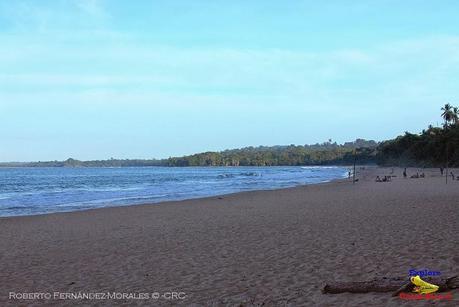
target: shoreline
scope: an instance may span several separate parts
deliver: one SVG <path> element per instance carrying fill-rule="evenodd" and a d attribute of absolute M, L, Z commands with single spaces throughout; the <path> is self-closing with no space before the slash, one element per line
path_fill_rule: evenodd
<path fill-rule="evenodd" d="M 459 260 L 455 248 L 459 231 L 458 219 L 459 181 L 446 185 L 435 169 L 426 170 L 426 179 L 402 179 L 400 168 L 392 182 L 375 183 L 375 175 L 388 175 L 390 167 L 360 170 L 359 182 L 354 185 L 347 179 L 275 190 L 249 191 L 204 198 L 163 203 L 92 209 L 80 211 L 0 218 L 0 248 L 3 252 L 0 264 L 0 305 L 34 304 L 41 305 L 57 304 L 67 306 L 78 304 L 95 304 L 105 306 L 124 305 L 239 305 L 286 305 L 368 306 L 397 305 L 404 303 L 400 298 L 381 293 L 324 295 L 320 290 L 324 283 L 332 281 L 363 281 L 375 278 L 408 276 L 410 269 L 438 271 L 445 276 L 458 275 Z M 186 293 L 184 299 L 134 300 L 130 299 L 89 301 L 85 300 L 17 300 L 8 298 L 9 292 L 54 292 L 66 293 L 91 292 L 162 293 L 173 291 Z M 459 292 L 454 290 L 453 301 L 459 301 Z"/>
<path fill-rule="evenodd" d="M 45 213 L 25 215 L 5 216 L 0 216 L 0 220 L 3 219 L 29 217 L 44 216 L 58 214 L 69 214 L 79 212 L 83 212 L 97 210 L 103 210 L 117 208 L 123 208 L 141 206 L 146 206 L 167 205 L 173 203 L 180 204 L 184 202 L 191 201 L 199 201 L 214 200 L 219 199 L 223 197 L 236 196 L 240 194 L 250 193 L 257 192 L 266 192 L 288 190 L 308 186 L 312 186 L 330 184 L 337 183 L 341 181 L 347 181 L 350 179 L 344 178 L 339 178 L 327 181 L 316 183 L 301 184 L 296 186 L 279 188 L 268 189 L 254 190 L 234 192 L 209 196 L 192 198 L 181 199 L 147 203 L 131 204 L 120 205 L 101 207 L 81 209 L 82 210 L 62 211 Z"/>
<path fill-rule="evenodd" d="M 267 189 L 233 192 L 225 194 L 221 194 L 209 196 L 192 198 L 181 199 L 147 203 L 129 204 L 100 207 L 99 207 L 68 211 L 61 211 L 45 213 L 34 214 L 26 215 L 4 216 L 0 216 L 0 220 L 5 219 L 20 218 L 31 217 L 44 216 L 58 214 L 69 214 L 81 212 L 119 208 L 124 208 L 141 206 L 160 206 L 167 205 L 173 203 L 180 204 L 189 201 L 197 201 L 214 200 L 219 199 L 223 197 L 234 196 L 241 194 L 251 193 L 258 192 L 266 192 L 288 190 L 297 188 L 301 187 L 321 185 L 329 184 L 338 183 L 342 181 L 348 181 L 351 179 L 343 178 L 338 178 L 327 181 L 316 183 L 301 184 L 296 186 L 279 188 Z"/>
<path fill-rule="evenodd" d="M 9 216 L 0 216 L 0 220 L 3 219 L 22 217 L 39 216 L 53 214 L 69 213 L 102 209 L 107 209 L 121 207 L 141 206 L 156 205 L 161 205 L 176 202 L 182 202 L 190 200 L 198 200 L 212 198 L 216 198 L 235 194 L 252 192 L 267 191 L 272 191 L 279 190 L 290 189 L 303 186 L 324 184 L 342 180 L 350 180 L 344 174 L 342 178 L 337 178 L 321 182 L 315 183 L 311 183 L 301 184 L 293 186 L 287 187 L 267 189 L 259 189 L 243 191 L 232 192 L 224 194 L 218 194 L 206 196 L 200 196 L 193 198 L 175 199 L 167 200 L 163 200 L 156 202 L 134 203 L 129 204 L 129 203 L 118 205 L 111 205 L 99 207 L 79 209 L 73 210 L 63 211 L 49 212 L 34 214 L 15 215 Z M 332 167 L 342 167 L 340 166 L 329 166 Z M 349 168 L 344 166 L 341 168 Z"/>

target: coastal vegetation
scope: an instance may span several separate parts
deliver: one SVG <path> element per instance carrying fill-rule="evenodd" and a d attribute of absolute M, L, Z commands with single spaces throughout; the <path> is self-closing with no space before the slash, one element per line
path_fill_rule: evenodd
<path fill-rule="evenodd" d="M 355 161 L 359 164 L 376 164 L 388 166 L 406 166 L 439 167 L 448 165 L 450 167 L 459 167 L 459 109 L 447 103 L 441 110 L 444 123 L 441 128 L 430 126 L 419 134 L 407 132 L 403 135 L 380 143 L 370 140 L 359 139 L 341 144 L 329 140 L 321 144 L 307 145 L 271 146 L 248 147 L 217 152 L 206 152 L 180 157 L 172 157 L 165 159 L 117 159 L 86 161 L 81 161 L 70 158 L 64 161 L 57 161 L 18 163 L 0 163 L 0 167 L 128 167 L 161 166 L 183 167 L 188 166 L 288 166 L 311 165 L 350 165 Z"/>
<path fill-rule="evenodd" d="M 177 158 L 170 158 L 165 162 L 169 166 L 280 166 L 317 165 L 337 165 L 352 164 L 355 158 L 354 151 L 361 163 L 372 163 L 374 160 L 375 150 L 378 144 L 374 141 L 367 141 L 360 138 L 355 141 L 342 144 L 333 143 L 330 141 L 320 144 L 299 146 L 292 145 L 286 146 L 276 146 L 268 147 L 264 146 L 256 147 L 248 147 L 240 149 L 228 150 L 220 152 L 208 152 Z"/>
<path fill-rule="evenodd" d="M 321 144 L 297 146 L 296 145 L 282 146 L 270 146 L 248 147 L 239 149 L 227 150 L 219 152 L 206 152 L 180 157 L 172 157 L 160 160 L 155 159 L 147 160 L 112 159 L 106 160 L 82 161 L 76 160 L 71 158 L 64 161 L 56 161 L 21 163 L 0 163 L 0 166 L 31 167 L 131 167 L 154 166 L 171 166 L 175 167 L 192 166 L 287 166 L 310 165 L 337 165 L 352 164 L 356 157 L 360 163 L 374 163 L 376 151 L 375 150 L 378 144 L 374 141 L 368 141 L 361 139 L 357 139 L 356 141 L 339 144 L 330 140 Z"/>
<path fill-rule="evenodd" d="M 436 127 L 430 126 L 419 134 L 407 133 L 392 140 L 381 142 L 377 149 L 376 162 L 380 165 L 412 166 L 431 167 L 459 167 L 459 113 L 458 108 L 447 103 L 442 109 L 442 117 L 444 121 L 442 127 Z"/>

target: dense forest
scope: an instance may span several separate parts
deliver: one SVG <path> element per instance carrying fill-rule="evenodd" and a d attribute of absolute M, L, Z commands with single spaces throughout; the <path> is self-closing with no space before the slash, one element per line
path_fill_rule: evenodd
<path fill-rule="evenodd" d="M 391 140 L 385 141 L 380 144 L 377 149 L 376 162 L 381 165 L 413 166 L 438 167 L 440 166 L 459 167 L 459 112 L 457 107 L 446 104 L 442 109 L 442 117 L 444 121 L 443 127 L 434 127 L 430 126 L 419 134 L 414 134 L 407 132 L 403 135 Z"/>
<path fill-rule="evenodd" d="M 352 164 L 354 160 L 354 149 L 357 149 L 356 154 L 361 163 L 373 163 L 375 159 L 375 149 L 378 144 L 374 141 L 368 141 L 359 139 L 354 142 L 350 142 L 340 145 L 336 143 L 326 142 L 321 144 L 298 146 L 292 145 L 288 146 L 256 147 L 250 147 L 219 152 L 206 152 L 178 158 L 169 158 L 166 165 L 173 166 L 275 166 L 280 165 L 287 166 L 310 165 L 337 165 Z"/>
<path fill-rule="evenodd" d="M 35 162 L 25 163 L 0 163 L 0 167 L 124 167 L 159 166 L 282 166 L 317 165 L 350 165 L 355 161 L 359 164 L 375 164 L 390 166 L 442 166 L 459 167 L 459 115 L 458 108 L 447 103 L 442 109 L 443 127 L 434 127 L 430 126 L 419 134 L 415 134 L 407 132 L 402 136 L 379 143 L 360 139 L 342 144 L 338 144 L 330 140 L 321 144 L 309 145 L 269 146 L 249 147 L 218 152 L 206 152 L 180 157 L 174 157 L 159 160 L 155 159 L 147 160 L 111 159 L 107 160 L 81 161 L 73 159 L 62 161 Z"/>
<path fill-rule="evenodd" d="M 374 163 L 376 154 L 375 150 L 378 144 L 374 141 L 368 141 L 361 139 L 357 139 L 356 141 L 343 144 L 332 143 L 331 140 L 321 144 L 298 146 L 293 145 L 285 146 L 272 146 L 248 147 L 240 149 L 227 150 L 220 152 L 207 152 L 181 157 L 172 157 L 167 159 L 157 160 L 123 160 L 117 159 L 86 161 L 81 161 L 73 159 L 62 161 L 34 162 L 26 163 L 0 163 L 0 167 L 10 166 L 21 167 L 112 167 L 157 166 L 275 166 L 280 165 L 284 166 L 307 165 L 337 165 L 352 164 L 355 158 L 361 163 Z"/>

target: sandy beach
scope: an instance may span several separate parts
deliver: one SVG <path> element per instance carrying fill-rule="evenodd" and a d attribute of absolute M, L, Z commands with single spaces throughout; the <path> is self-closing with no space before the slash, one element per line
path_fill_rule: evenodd
<path fill-rule="evenodd" d="M 320 290 L 327 281 L 364 281 L 379 277 L 407 277 L 410 269 L 428 269 L 438 271 L 444 276 L 459 275 L 459 181 L 449 181 L 447 185 L 437 169 L 425 171 L 426 178 L 402 179 L 402 170 L 396 168 L 392 182 L 375 183 L 375 175 L 389 175 L 391 169 L 368 168 L 359 172 L 359 181 L 355 184 L 347 180 L 280 190 L 248 192 L 208 198 L 148 205 L 131 206 L 23 217 L 0 218 L 0 305 L 105 305 L 166 305 L 293 306 L 415 306 L 432 305 L 430 301 L 406 301 L 386 293 L 350 294 L 322 294 Z M 20 299 L 18 293 L 57 293 L 138 293 L 138 298 L 104 299 Z M 459 291 L 454 290 L 453 300 L 434 303 L 443 306 L 459 305 Z M 159 299 L 147 299 L 139 294 L 160 293 Z M 409 175 L 417 170 L 408 168 Z"/>

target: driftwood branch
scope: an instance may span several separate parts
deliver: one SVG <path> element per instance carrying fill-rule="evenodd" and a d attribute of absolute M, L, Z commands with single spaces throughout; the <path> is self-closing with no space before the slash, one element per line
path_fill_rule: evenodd
<path fill-rule="evenodd" d="M 399 295 L 400 293 L 405 292 L 412 292 L 413 288 L 414 290 L 414 285 L 410 282 L 412 281 L 407 281 L 398 289 L 391 295 L 394 296 L 394 297 Z"/>
<path fill-rule="evenodd" d="M 393 295 L 396 296 L 402 292 L 409 292 L 414 288 L 409 279 L 405 278 L 387 278 L 385 277 L 380 279 L 375 279 L 371 281 L 359 282 L 335 282 L 327 284 L 323 287 L 322 292 L 325 293 L 335 294 L 347 292 L 352 293 L 384 292 L 394 292 Z M 454 277 L 446 278 L 424 277 L 423 280 L 436 285 L 439 286 L 439 292 L 446 291 L 459 288 L 459 280 L 458 276 L 452 276 Z"/>

